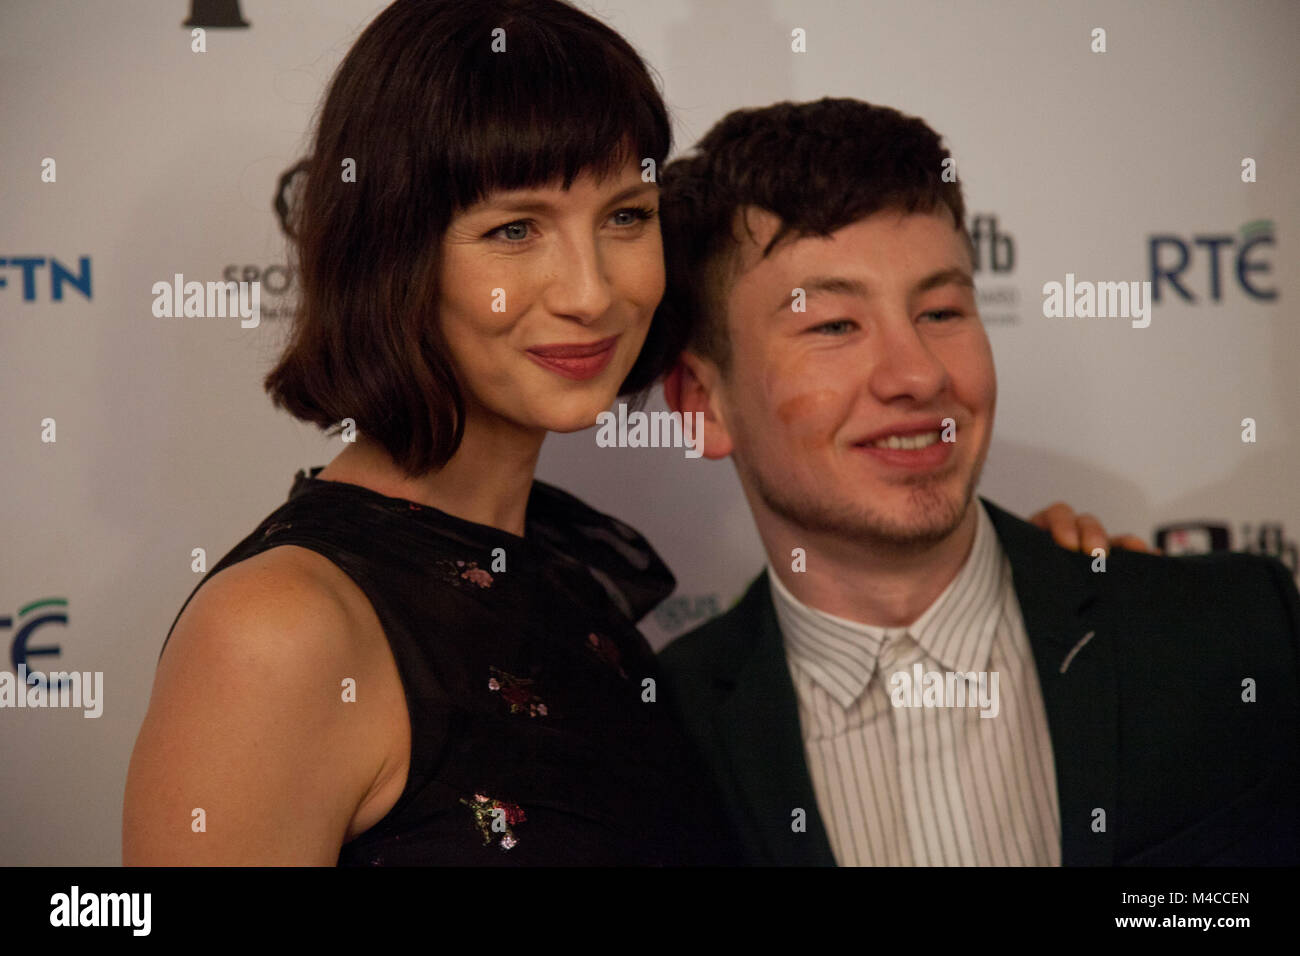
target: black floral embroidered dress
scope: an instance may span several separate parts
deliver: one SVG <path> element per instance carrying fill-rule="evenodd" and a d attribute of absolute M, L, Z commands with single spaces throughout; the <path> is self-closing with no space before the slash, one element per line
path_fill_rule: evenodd
<path fill-rule="evenodd" d="M 535 481 L 528 506 L 524 538 L 351 484 L 320 480 L 316 468 L 296 475 L 288 500 L 209 571 L 207 576 L 271 547 L 293 544 L 319 552 L 349 574 L 369 599 L 385 631 L 403 682 L 412 729 L 410 768 L 405 788 L 394 807 L 379 823 L 341 848 L 340 865 L 600 865 L 716 862 L 718 840 L 699 770 L 667 707 L 654 654 L 634 624 L 674 589 L 674 578 L 640 534 L 551 485 Z M 648 702 L 647 680 L 654 681 L 655 702 Z"/>

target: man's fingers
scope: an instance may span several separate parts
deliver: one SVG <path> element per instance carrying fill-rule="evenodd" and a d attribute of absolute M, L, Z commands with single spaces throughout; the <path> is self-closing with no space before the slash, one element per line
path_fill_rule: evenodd
<path fill-rule="evenodd" d="M 1117 535 L 1111 539 L 1111 546 L 1133 551 L 1152 554 L 1161 554 L 1159 550 L 1149 545 L 1140 537 L 1130 534 Z"/>
<path fill-rule="evenodd" d="M 1075 521 L 1075 512 L 1071 507 L 1063 502 L 1058 501 L 1030 517 L 1030 522 L 1050 533 L 1057 544 L 1071 550 L 1076 550 L 1079 546 L 1079 530 Z"/>
<path fill-rule="evenodd" d="M 1092 514 L 1077 514 L 1068 504 L 1058 501 L 1031 516 L 1028 520 L 1038 527 L 1048 531 L 1059 546 L 1090 554 L 1097 548 L 1108 554 L 1112 547 L 1119 547 L 1132 551 L 1155 554 L 1161 553 L 1146 543 L 1142 538 L 1132 534 L 1109 536 L 1100 521 Z"/>
<path fill-rule="evenodd" d="M 1094 515 L 1089 514 L 1077 515 L 1076 522 L 1080 538 L 1082 542 L 1081 550 L 1091 555 L 1095 550 L 1100 549 L 1105 553 L 1109 551 L 1109 540 L 1104 528 Z"/>

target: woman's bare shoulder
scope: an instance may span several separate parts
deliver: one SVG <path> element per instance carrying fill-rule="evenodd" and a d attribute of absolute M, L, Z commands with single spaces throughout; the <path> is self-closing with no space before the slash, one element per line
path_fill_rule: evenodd
<path fill-rule="evenodd" d="M 223 569 L 200 586 L 178 621 L 158 667 L 149 706 L 130 764 L 124 813 L 124 857 L 128 863 L 333 863 L 353 816 L 371 788 L 386 758 L 367 719 L 370 708 L 351 709 L 342 683 L 367 669 L 367 642 L 357 640 L 356 602 L 346 593 L 345 574 L 322 556 L 298 547 L 277 547 Z M 189 818 L 201 809 L 207 839 L 197 839 Z"/>

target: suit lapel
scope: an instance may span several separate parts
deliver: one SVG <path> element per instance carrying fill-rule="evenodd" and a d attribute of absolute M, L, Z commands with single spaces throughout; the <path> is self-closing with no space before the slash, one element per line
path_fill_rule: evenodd
<path fill-rule="evenodd" d="M 1012 569 L 1014 586 L 1034 656 L 1048 721 L 1055 764 L 1062 833 L 1062 865 L 1113 865 L 1115 857 L 1118 695 L 1114 648 L 1108 628 L 1090 623 L 1089 607 L 1095 596 L 1093 572 L 1068 552 L 1057 547 L 1046 533 L 981 499 L 993 522 Z M 1094 831 L 1094 809 L 1106 811 L 1105 831 Z"/>
<path fill-rule="evenodd" d="M 1106 628 L 1091 625 L 1088 610 L 1096 595 L 1092 574 L 1040 530 L 982 499 L 1011 565 L 1014 586 L 1035 661 L 1052 741 L 1062 833 L 1062 865 L 1113 865 L 1115 857 L 1118 693 L 1112 639 Z M 807 768 L 796 699 L 765 571 L 756 579 L 736 609 L 736 628 L 756 635 L 749 654 L 718 680 L 735 684 L 717 711 L 716 728 L 730 761 L 738 801 L 748 818 L 747 837 L 766 862 L 790 865 L 835 865 Z M 793 809 L 806 810 L 807 832 L 791 830 Z M 1106 811 L 1106 830 L 1094 831 L 1094 809 Z"/>
<path fill-rule="evenodd" d="M 797 702 L 772 601 L 766 571 L 753 583 L 738 609 L 738 625 L 755 635 L 751 653 L 739 664 L 732 692 L 718 709 L 716 727 L 729 757 L 738 795 L 749 816 L 747 836 L 767 863 L 786 865 L 836 865 L 818 809 L 805 758 Z M 792 826 L 797 808 L 805 811 L 806 831 L 797 833 Z"/>

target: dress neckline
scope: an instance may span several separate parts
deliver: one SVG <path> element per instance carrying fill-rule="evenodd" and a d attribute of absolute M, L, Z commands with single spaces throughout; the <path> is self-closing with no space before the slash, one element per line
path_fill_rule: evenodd
<path fill-rule="evenodd" d="M 432 534 L 451 537 L 489 549 L 501 545 L 509 551 L 531 553 L 572 569 L 582 569 L 584 578 L 593 578 L 609 593 L 621 610 L 636 622 L 676 589 L 676 578 L 647 540 L 635 529 L 613 517 L 595 509 L 568 492 L 535 478 L 531 487 L 522 537 L 492 526 L 473 522 L 433 507 L 351 483 L 317 478 L 324 465 L 297 471 L 289 495 L 290 500 L 309 495 L 324 495 L 336 501 L 364 502 L 429 529 Z"/>
<path fill-rule="evenodd" d="M 535 537 L 528 534 L 538 515 L 538 505 L 546 490 L 559 491 L 534 478 L 525 514 L 525 534 L 521 536 L 494 526 L 472 521 L 434 507 L 405 498 L 387 495 L 357 483 L 316 477 L 326 466 L 314 466 L 309 469 L 301 469 L 295 476 L 289 497 L 294 498 L 307 489 L 321 489 L 337 488 L 343 493 L 369 499 L 395 513 L 406 514 L 417 520 L 431 520 L 445 528 L 449 525 L 459 530 L 502 539 L 517 544 L 533 545 Z"/>

